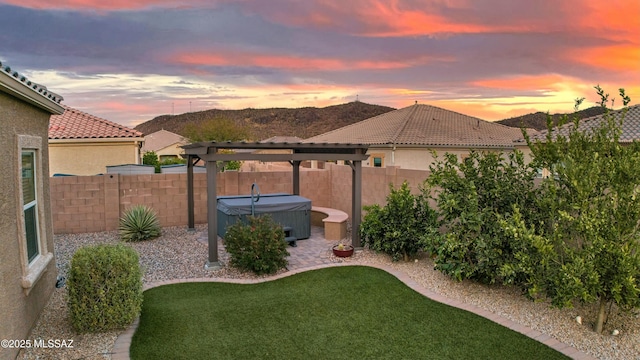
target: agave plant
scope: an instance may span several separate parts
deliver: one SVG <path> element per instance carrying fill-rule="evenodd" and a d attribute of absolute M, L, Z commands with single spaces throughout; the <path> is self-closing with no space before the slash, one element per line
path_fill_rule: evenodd
<path fill-rule="evenodd" d="M 135 205 L 127 210 L 120 219 L 119 231 L 122 240 L 130 242 L 134 242 L 152 239 L 159 236 L 161 233 L 161 229 L 155 212 L 149 207 L 142 205 Z"/>

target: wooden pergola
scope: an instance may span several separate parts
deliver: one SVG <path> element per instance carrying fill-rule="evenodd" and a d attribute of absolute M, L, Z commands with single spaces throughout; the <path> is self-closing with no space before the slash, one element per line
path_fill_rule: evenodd
<path fill-rule="evenodd" d="M 198 160 L 202 160 L 206 163 L 207 183 L 207 212 L 208 234 L 208 260 L 204 268 L 215 269 L 220 267 L 218 256 L 217 211 L 217 191 L 216 184 L 217 162 L 256 160 L 267 162 L 289 162 L 293 167 L 293 195 L 300 195 L 300 162 L 309 160 L 328 161 L 343 160 L 352 168 L 352 243 L 355 248 L 361 247 L 359 229 L 361 218 L 362 161 L 368 158 L 366 154 L 369 145 L 361 144 L 305 143 L 268 143 L 246 142 L 202 142 L 183 146 L 187 160 L 187 169 L 188 225 L 189 229 L 195 229 L 194 206 L 193 167 Z M 238 150 L 292 150 L 287 154 L 252 153 L 248 151 L 229 154 L 218 152 L 223 149 Z"/>

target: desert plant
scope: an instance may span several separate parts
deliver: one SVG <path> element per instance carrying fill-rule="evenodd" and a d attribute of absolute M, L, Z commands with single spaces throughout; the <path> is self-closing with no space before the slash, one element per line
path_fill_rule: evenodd
<path fill-rule="evenodd" d="M 287 245 L 284 239 L 284 232 L 281 226 L 273 221 L 270 215 L 254 216 L 247 217 L 248 223 L 238 222 L 229 227 L 225 235 L 224 241 L 226 249 L 230 256 L 231 264 L 241 269 L 253 271 L 257 274 L 271 274 L 282 268 L 286 267 L 287 263 L 286 257 L 290 255 L 286 249 Z"/>
<path fill-rule="evenodd" d="M 135 205 L 126 211 L 121 218 L 119 228 L 121 239 L 130 242 L 134 242 L 152 239 L 159 236 L 161 233 L 161 229 L 155 212 L 149 207 L 142 205 Z"/>
<path fill-rule="evenodd" d="M 140 313 L 142 301 L 142 275 L 137 252 L 133 249 L 121 244 L 114 245 L 102 244 L 78 249 L 72 258 L 68 282 L 68 306 L 70 319 L 73 326 L 78 332 L 100 332 L 127 327 Z"/>

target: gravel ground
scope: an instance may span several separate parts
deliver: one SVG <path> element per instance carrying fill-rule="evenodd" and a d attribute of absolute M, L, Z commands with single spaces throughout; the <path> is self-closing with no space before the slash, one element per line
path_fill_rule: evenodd
<path fill-rule="evenodd" d="M 413 279 L 425 287 L 453 299 L 472 304 L 549 335 L 599 359 L 640 359 L 640 313 L 618 312 L 614 308 L 602 335 L 595 334 L 591 329 L 596 310 L 594 306 L 579 306 L 562 310 L 551 308 L 547 302 L 530 302 L 515 289 L 502 286 L 485 286 L 466 281 L 457 283 L 434 269 L 430 258 L 423 257 L 414 262 L 406 263 L 402 262 L 394 263 L 386 256 L 374 253 L 365 249 L 346 259 L 333 258 L 332 261 L 376 264 L 389 266 L 406 273 Z M 240 272 L 227 266 L 228 257 L 221 246 L 219 259 L 223 266 L 219 271 L 208 271 L 202 268 L 207 259 L 207 245 L 198 241 L 198 235 L 207 228 L 200 227 L 194 232 L 189 232 L 183 227 L 163 228 L 163 235 L 153 241 L 131 244 L 140 254 L 144 273 L 143 278 L 144 283 L 177 278 L 212 277 L 241 278 L 256 278 L 254 274 Z M 30 339 L 74 339 L 74 349 L 28 349 L 21 352 L 17 359 L 111 359 L 110 351 L 120 331 L 95 334 L 76 334 L 67 320 L 65 296 L 66 287 L 55 291 L 32 332 Z M 67 266 L 73 253 L 80 247 L 92 244 L 118 242 L 118 232 L 105 232 L 101 233 L 55 235 L 55 245 L 58 267 L 61 275 L 66 276 Z M 575 322 L 576 315 L 584 319 L 582 325 Z M 620 333 L 616 336 L 610 335 L 614 329 Z"/>

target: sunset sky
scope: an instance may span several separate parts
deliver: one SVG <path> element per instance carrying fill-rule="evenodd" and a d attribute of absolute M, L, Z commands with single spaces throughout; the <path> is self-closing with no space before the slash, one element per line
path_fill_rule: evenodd
<path fill-rule="evenodd" d="M 640 0 L 540 0 L 530 1 L 496 0 L 205 0 L 178 1 L 166 0 L 0 0 L 0 60 L 65 98 L 63 104 L 131 127 L 159 115 L 211 109 L 324 106 L 359 101 L 401 108 L 418 101 L 491 121 L 538 111 L 570 112 L 576 98 L 587 97 L 583 108 L 594 105 L 596 98 L 593 86 L 598 84 L 613 95 L 623 86 L 634 104 L 640 103 Z"/>

